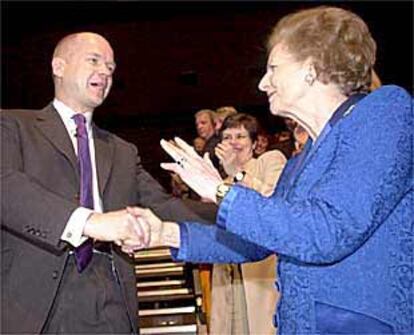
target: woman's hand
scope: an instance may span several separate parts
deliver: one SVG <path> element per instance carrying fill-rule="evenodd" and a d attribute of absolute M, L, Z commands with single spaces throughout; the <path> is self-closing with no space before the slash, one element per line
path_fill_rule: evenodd
<path fill-rule="evenodd" d="M 203 198 L 205 198 L 213 202 L 216 202 L 216 193 L 218 185 L 222 183 L 223 181 L 219 173 L 213 165 L 207 153 L 205 154 L 203 158 L 199 156 L 192 146 L 189 145 L 184 141 L 177 137 L 176 136 L 173 143 L 163 140 L 161 140 L 161 146 L 175 161 L 175 163 L 161 163 L 161 167 L 166 170 L 171 171 L 179 175 L 184 182 Z"/>
<path fill-rule="evenodd" d="M 133 246 L 123 246 L 122 250 L 125 252 L 129 252 L 145 248 L 151 248 L 163 246 L 175 247 L 178 248 L 180 244 L 180 236 L 178 223 L 161 221 L 150 209 L 135 207 L 128 207 L 127 210 L 128 214 L 134 217 L 139 224 L 139 229 L 143 238 L 144 244 Z"/>
<path fill-rule="evenodd" d="M 233 177 L 236 173 L 242 169 L 239 165 L 236 152 L 233 148 L 233 146 L 228 143 L 224 143 L 222 142 L 217 145 L 215 149 L 215 153 L 219 159 L 225 171 L 228 176 Z"/>

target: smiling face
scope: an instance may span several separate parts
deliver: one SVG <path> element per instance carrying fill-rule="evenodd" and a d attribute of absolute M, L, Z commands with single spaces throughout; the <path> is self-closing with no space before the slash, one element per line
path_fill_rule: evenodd
<path fill-rule="evenodd" d="M 256 155 L 260 155 L 266 151 L 269 145 L 269 139 L 266 135 L 262 134 L 259 134 L 257 138 L 256 146 L 254 151 Z"/>
<path fill-rule="evenodd" d="M 289 116 L 295 114 L 306 94 L 310 86 L 306 84 L 305 77 L 309 72 L 309 68 L 305 63 L 297 62 L 291 54 L 281 44 L 277 44 L 272 50 L 268 58 L 267 71 L 259 83 L 259 89 L 267 94 L 269 100 L 271 113 L 275 115 L 284 116 Z"/>
<path fill-rule="evenodd" d="M 241 127 L 235 128 L 228 128 L 222 131 L 222 142 L 231 145 L 233 149 L 236 154 L 238 163 L 242 165 L 249 161 L 253 156 L 254 144 L 251 138 L 249 133 L 243 125 L 239 126 Z"/>
<path fill-rule="evenodd" d="M 55 93 L 56 97 L 77 112 L 87 112 L 92 111 L 101 104 L 107 96 L 112 85 L 112 78 L 115 67 L 114 57 L 112 49 L 108 42 L 102 37 L 96 34 L 88 33 L 82 33 L 69 37 L 68 41 L 63 40 L 57 48 L 52 62 L 53 72 L 55 79 Z"/>

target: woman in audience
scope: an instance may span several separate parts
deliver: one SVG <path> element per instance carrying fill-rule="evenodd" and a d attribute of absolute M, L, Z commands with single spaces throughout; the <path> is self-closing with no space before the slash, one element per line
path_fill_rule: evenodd
<path fill-rule="evenodd" d="M 234 264 L 217 264 L 213 266 L 212 279 L 212 304 L 210 330 L 211 334 L 259 334 L 268 335 L 276 333 L 272 320 L 274 312 L 274 307 L 277 300 L 277 293 L 274 289 L 276 261 L 276 255 L 271 255 L 265 259 L 256 263 Z M 228 177 L 224 181 L 230 185 L 242 177 L 246 185 L 265 196 L 270 196 L 276 185 L 277 181 L 286 161 L 284 155 L 279 151 L 275 150 L 266 152 L 257 159 L 252 156 L 257 143 L 259 126 L 256 118 L 247 114 L 238 113 L 227 117 L 222 125 L 220 133 L 221 141 L 216 147 L 216 154 Z"/>

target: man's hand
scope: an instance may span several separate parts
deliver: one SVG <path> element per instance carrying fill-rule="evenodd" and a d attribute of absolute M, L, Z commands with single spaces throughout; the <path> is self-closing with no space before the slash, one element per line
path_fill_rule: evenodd
<path fill-rule="evenodd" d="M 174 144 L 164 140 L 161 140 L 161 146 L 175 161 L 175 163 L 162 163 L 161 166 L 163 169 L 177 173 L 183 181 L 203 198 L 205 198 L 213 202 L 216 202 L 216 196 L 217 186 L 222 183 L 222 179 L 219 173 L 213 165 L 207 152 L 203 158 L 199 156 L 192 146 L 189 145 L 184 141 L 177 137 L 176 136 Z"/>
<path fill-rule="evenodd" d="M 130 247 L 143 247 L 146 243 L 144 233 L 142 226 L 137 222 L 139 220 L 125 210 L 116 211 L 105 213 L 95 213 L 90 216 L 84 228 L 83 235 L 99 241 L 113 242 L 119 246 L 127 248 Z"/>
<path fill-rule="evenodd" d="M 132 247 L 133 250 L 142 249 L 142 247 L 149 248 L 164 246 L 174 247 L 178 248 L 180 243 L 180 239 L 179 226 L 174 222 L 162 222 L 151 210 L 137 207 L 128 207 L 127 210 L 130 215 L 134 216 L 139 223 L 144 235 L 143 236 L 144 246 L 139 245 Z M 123 250 L 126 252 L 130 252 L 132 248 L 122 246 Z"/>

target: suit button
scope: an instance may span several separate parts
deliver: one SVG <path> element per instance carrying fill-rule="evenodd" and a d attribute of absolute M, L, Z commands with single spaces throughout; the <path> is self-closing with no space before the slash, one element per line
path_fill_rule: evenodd
<path fill-rule="evenodd" d="M 74 200 L 77 202 L 81 201 L 80 200 L 80 194 L 78 193 L 77 192 L 74 196 Z"/>
<path fill-rule="evenodd" d="M 53 271 L 52 276 L 53 279 L 57 279 L 58 277 L 58 271 Z"/>

